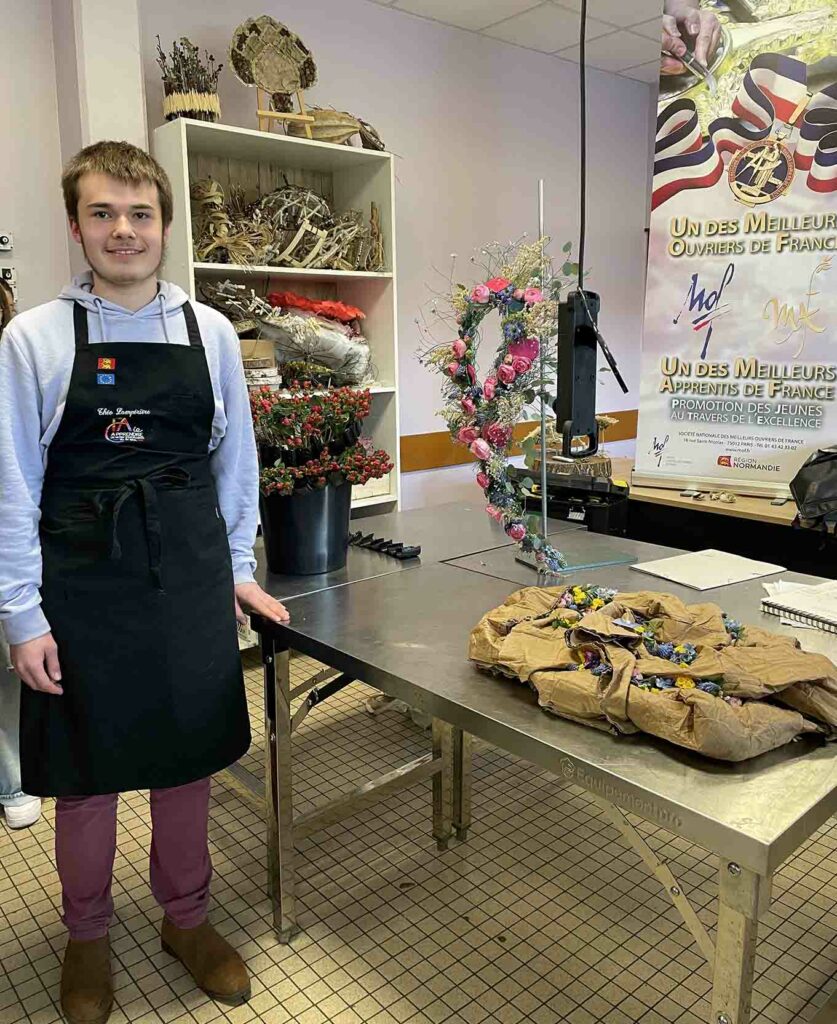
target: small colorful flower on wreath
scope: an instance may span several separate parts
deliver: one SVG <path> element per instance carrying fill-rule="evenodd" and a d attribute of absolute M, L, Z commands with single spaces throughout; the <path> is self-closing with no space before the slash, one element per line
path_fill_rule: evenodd
<path fill-rule="evenodd" d="M 464 445 L 469 446 L 480 437 L 480 428 L 473 426 L 465 426 L 460 429 L 457 435 L 457 439 Z"/>
<path fill-rule="evenodd" d="M 513 367 L 503 362 L 497 369 L 497 379 L 505 385 L 511 385 L 515 380 L 517 375 Z"/>
<path fill-rule="evenodd" d="M 490 485 L 490 478 L 485 472 L 481 471 L 477 473 L 476 480 L 477 484 L 485 491 Z"/>
<path fill-rule="evenodd" d="M 461 360 L 465 356 L 467 349 L 465 341 L 461 339 L 456 339 L 452 345 L 452 351 L 454 356 L 457 360 Z"/>
<path fill-rule="evenodd" d="M 486 507 L 487 514 L 493 519 L 499 523 L 503 523 L 504 516 L 503 511 L 492 504 L 488 504 Z"/>
<path fill-rule="evenodd" d="M 497 382 L 495 377 L 488 377 L 485 381 L 483 387 L 483 395 L 487 402 L 494 400 Z"/>
<path fill-rule="evenodd" d="M 490 457 L 491 453 L 491 448 L 487 441 L 481 438 L 478 438 L 469 445 L 470 450 L 479 460 L 484 461 Z"/>
<path fill-rule="evenodd" d="M 722 693 L 722 689 L 720 685 L 711 681 L 703 681 L 697 685 L 697 689 L 698 689 L 713 696 L 720 696 Z"/>
<path fill-rule="evenodd" d="M 532 364 L 530 360 L 523 356 L 515 356 L 512 361 L 512 368 L 515 372 L 516 375 L 521 376 L 527 373 L 531 370 Z"/>
<path fill-rule="evenodd" d="M 507 279 L 503 277 L 496 277 L 487 281 L 485 285 L 492 293 L 496 293 L 504 291 L 508 287 L 511 282 Z"/>
<path fill-rule="evenodd" d="M 470 296 L 472 301 L 479 304 L 484 304 L 489 302 L 491 296 L 491 292 L 489 288 L 486 284 L 478 284 L 472 291 Z"/>
<path fill-rule="evenodd" d="M 524 523 L 519 520 L 508 525 L 506 529 L 507 535 L 513 540 L 517 542 L 521 541 L 526 535 L 526 528 Z"/>
<path fill-rule="evenodd" d="M 679 690 L 696 688 L 696 684 L 694 680 L 688 677 L 683 676 L 679 676 L 674 679 L 674 684 Z"/>
<path fill-rule="evenodd" d="M 490 444 L 497 448 L 505 448 L 511 439 L 511 429 L 495 421 L 487 425 L 483 430 L 483 435 Z"/>
<path fill-rule="evenodd" d="M 476 408 L 474 401 L 469 396 L 461 400 L 462 411 L 471 416 L 475 414 Z"/>
<path fill-rule="evenodd" d="M 543 294 L 540 288 L 534 287 L 528 287 L 524 291 L 523 301 L 528 305 L 532 305 L 543 301 Z"/>

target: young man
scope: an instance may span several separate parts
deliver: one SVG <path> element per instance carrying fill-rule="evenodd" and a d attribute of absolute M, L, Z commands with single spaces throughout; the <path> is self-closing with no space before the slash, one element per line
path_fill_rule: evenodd
<path fill-rule="evenodd" d="M 65 168 L 62 183 L 71 230 L 91 267 L 56 299 L 17 316 L 0 342 L 0 609 L 15 671 L 22 681 L 20 747 L 24 792 L 56 798 L 56 858 L 69 937 L 61 979 L 62 1008 L 70 1024 L 104 1024 L 113 1005 L 108 942 L 118 792 L 150 788 L 153 831 L 150 872 L 152 890 L 164 909 L 162 948 L 182 961 L 202 990 L 233 1006 L 248 999 L 251 985 L 243 961 L 206 921 L 211 869 L 207 841 L 209 776 L 241 757 L 251 741 L 234 618 L 252 610 L 276 621 L 287 621 L 287 611 L 253 581 L 257 499 L 257 461 L 237 336 L 221 314 L 188 300 L 182 289 L 157 279 L 172 218 L 171 188 L 163 169 L 143 151 L 126 143 L 100 142 L 83 150 Z"/>

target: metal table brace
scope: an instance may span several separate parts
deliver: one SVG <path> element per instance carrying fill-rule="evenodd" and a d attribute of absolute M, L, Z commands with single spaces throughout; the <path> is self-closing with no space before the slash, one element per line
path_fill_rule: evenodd
<path fill-rule="evenodd" d="M 286 943 L 297 933 L 295 841 L 354 814 L 396 792 L 432 777 L 433 806 L 432 833 L 440 850 L 446 849 L 454 830 L 461 841 L 467 837 L 471 811 L 470 786 L 471 738 L 449 723 L 433 718 L 431 752 L 341 795 L 313 810 L 295 817 L 293 810 L 292 735 L 312 708 L 353 681 L 348 677 L 328 668 L 291 690 L 290 681 L 290 649 L 277 646 L 272 638 L 262 633 L 261 645 L 265 702 L 265 805 L 267 821 L 269 891 L 273 906 L 273 925 L 281 942 Z M 310 696 L 292 717 L 290 700 L 307 692 Z"/>

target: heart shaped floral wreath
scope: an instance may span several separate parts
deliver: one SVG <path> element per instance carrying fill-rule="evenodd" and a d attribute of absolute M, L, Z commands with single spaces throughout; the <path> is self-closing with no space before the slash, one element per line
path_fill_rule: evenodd
<path fill-rule="evenodd" d="M 481 251 L 488 278 L 470 289 L 459 283 L 446 295 L 459 335 L 452 343 L 430 345 L 420 356 L 422 363 L 443 376 L 444 417 L 454 441 L 467 447 L 479 462 L 476 480 L 487 498 L 486 512 L 504 527 L 508 536 L 534 557 L 541 571 L 556 572 L 567 565 L 563 555 L 539 532 L 540 518 L 526 515 L 525 505 L 532 479 L 519 480 L 509 473 L 509 455 L 513 442 L 513 428 L 525 415 L 528 407 L 539 400 L 548 407 L 553 397 L 547 390 L 555 385 L 556 368 L 555 335 L 560 290 L 574 273 L 574 264 L 565 262 L 561 272 L 566 281 L 554 275 L 550 261 L 542 255 L 547 239 L 531 243 L 519 243 L 504 247 L 496 243 Z M 480 324 L 495 309 L 500 315 L 501 341 L 489 372 L 480 384 L 476 367 Z M 545 372 L 541 373 L 541 345 L 546 346 L 543 355 Z M 548 296 L 543 290 L 549 281 Z"/>

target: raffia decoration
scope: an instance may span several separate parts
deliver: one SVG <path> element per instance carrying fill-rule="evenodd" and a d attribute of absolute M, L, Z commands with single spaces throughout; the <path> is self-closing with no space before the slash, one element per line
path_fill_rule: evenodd
<path fill-rule="evenodd" d="M 217 94 L 203 93 L 192 91 L 188 92 L 174 92 L 163 97 L 163 111 L 166 121 L 179 116 L 200 115 L 200 119 L 212 121 L 219 121 L 221 111 L 219 98 Z"/>
<path fill-rule="evenodd" d="M 360 138 L 363 148 L 380 151 L 385 149 L 384 143 L 372 125 L 348 112 L 330 108 L 308 107 L 308 113 L 314 117 L 314 123 L 309 126 L 314 139 L 335 144 L 346 144 L 357 134 Z M 306 125 L 291 122 L 286 125 L 287 134 L 297 137 L 306 137 Z"/>
<path fill-rule="evenodd" d="M 193 183 L 191 187 L 194 257 L 199 262 L 211 262 L 256 265 L 263 263 L 267 249 L 272 237 L 270 227 L 258 219 L 244 218 L 234 220 L 231 216 L 221 184 L 211 179 L 203 179 Z"/>
<path fill-rule="evenodd" d="M 289 93 L 309 88 L 317 81 L 317 69 L 310 51 L 298 36 L 285 26 L 267 15 L 262 16 L 248 19 L 237 27 L 233 34 L 230 50 L 230 62 L 238 78 L 247 86 L 257 86 L 269 93 Z"/>

